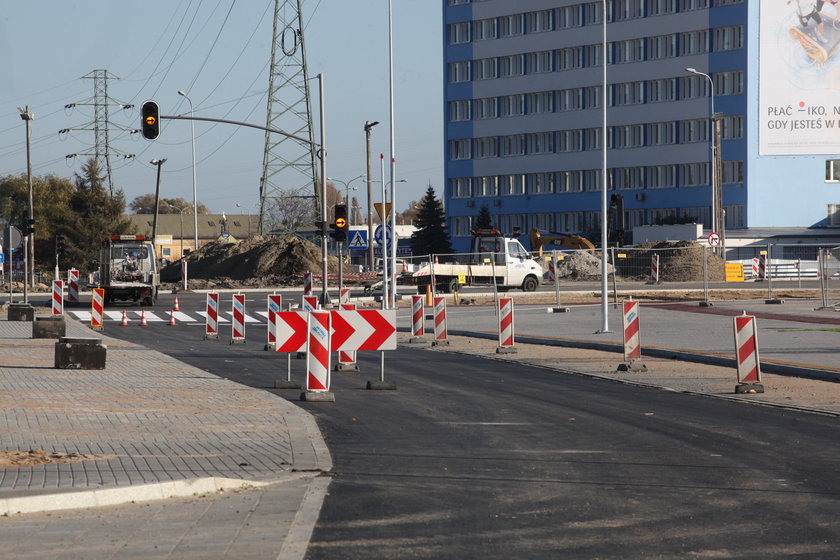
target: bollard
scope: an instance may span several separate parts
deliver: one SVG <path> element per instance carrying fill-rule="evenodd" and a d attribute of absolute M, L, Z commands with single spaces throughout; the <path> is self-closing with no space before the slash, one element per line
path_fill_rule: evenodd
<path fill-rule="evenodd" d="M 35 317 L 32 326 L 32 339 L 41 339 L 54 338 L 59 339 L 65 336 L 66 332 L 66 325 L 64 316 L 50 316 L 46 317 Z"/>
<path fill-rule="evenodd" d="M 218 340 L 218 314 L 219 294 L 212 292 L 207 294 L 206 303 L 205 333 L 202 339 L 207 340 L 211 339 Z"/>
<path fill-rule="evenodd" d="M 91 329 L 100 331 L 104 330 L 103 313 L 105 294 L 105 290 L 101 288 L 94 288 L 92 291 L 91 316 Z"/>
<path fill-rule="evenodd" d="M 330 380 L 330 343 L 331 315 L 329 311 L 312 311 L 308 317 L 308 341 L 307 364 L 307 376 L 306 391 L 299 396 L 302 401 L 324 402 L 335 402 L 334 393 L 329 392 Z"/>
<path fill-rule="evenodd" d="M 267 295 L 267 343 L 264 348 L 264 350 L 276 350 L 276 313 L 280 312 L 282 307 L 282 296 L 277 294 Z"/>
<path fill-rule="evenodd" d="M 647 370 L 646 365 L 637 361 L 641 359 L 639 310 L 638 301 L 625 301 L 623 304 L 623 331 L 624 363 L 618 366 L 617 371 L 646 372 Z"/>
<path fill-rule="evenodd" d="M 496 350 L 496 353 L 516 353 L 517 350 L 514 346 L 514 303 L 512 298 L 499 298 L 498 309 L 498 323 L 499 345 Z"/>
<path fill-rule="evenodd" d="M 105 369 L 107 348 L 100 339 L 92 338 L 75 338 L 61 337 L 55 346 L 55 368 L 60 369 Z"/>
<path fill-rule="evenodd" d="M 735 393 L 739 394 L 750 393 L 764 393 L 764 388 L 761 382 L 761 377 L 756 325 L 754 316 L 747 316 L 745 311 L 742 316 L 734 317 L 733 321 L 736 353 L 737 359 L 737 374 L 738 382 L 735 388 Z"/>
<path fill-rule="evenodd" d="M 234 294 L 232 297 L 232 327 L 230 344 L 241 343 L 245 344 L 245 324 L 244 320 L 245 310 L 245 294 Z"/>
<path fill-rule="evenodd" d="M 67 306 L 78 306 L 80 303 L 78 290 L 79 272 L 77 269 L 69 269 L 67 275 Z"/>
<path fill-rule="evenodd" d="M 446 320 L 446 303 L 445 298 L 441 296 L 434 297 L 434 339 L 431 346 L 442 345 L 449 345 Z"/>
<path fill-rule="evenodd" d="M 338 362 L 335 367 L 335 371 L 360 371 L 357 362 L 357 351 L 353 350 L 344 351 L 342 350 L 338 350 Z M 348 310 L 352 311 L 356 310 L 356 304 L 346 303 L 339 306 L 343 310 Z"/>
<path fill-rule="evenodd" d="M 658 254 L 651 254 L 651 266 L 650 271 L 649 284 L 659 284 L 659 265 L 660 259 Z"/>
<path fill-rule="evenodd" d="M 60 280 L 54 280 L 52 283 L 52 315 L 63 315 L 64 308 L 63 289 L 63 282 Z"/>
<path fill-rule="evenodd" d="M 310 271 L 304 274 L 304 296 L 311 296 L 313 292 L 313 275 Z"/>
<path fill-rule="evenodd" d="M 412 336 L 409 340 L 409 343 L 425 343 L 424 337 L 425 332 L 424 329 L 424 308 L 423 303 L 424 297 L 421 295 L 412 295 Z"/>

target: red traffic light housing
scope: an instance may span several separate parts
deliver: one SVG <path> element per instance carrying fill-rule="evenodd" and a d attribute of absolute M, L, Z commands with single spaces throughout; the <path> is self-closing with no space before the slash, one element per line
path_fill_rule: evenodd
<path fill-rule="evenodd" d="M 141 129 L 143 137 L 149 140 L 154 140 L 160 135 L 160 124 L 159 107 L 157 103 L 153 101 L 146 101 L 141 108 Z"/>
<path fill-rule="evenodd" d="M 334 222 L 333 220 L 334 237 L 337 242 L 343 242 L 347 240 L 347 232 L 349 228 L 347 217 L 347 204 L 336 204 L 334 208 Z"/>

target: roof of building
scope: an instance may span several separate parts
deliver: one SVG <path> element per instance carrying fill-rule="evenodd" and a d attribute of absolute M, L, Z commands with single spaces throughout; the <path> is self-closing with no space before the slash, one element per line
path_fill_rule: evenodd
<path fill-rule="evenodd" d="M 198 214 L 198 238 L 203 239 L 216 239 L 222 232 L 222 220 L 224 215 L 226 219 L 226 231 L 237 238 L 246 238 L 257 234 L 259 229 L 259 215 L 237 214 L 226 215 L 220 214 Z M 170 234 L 173 238 L 180 239 L 182 230 L 185 238 L 194 238 L 193 214 L 158 214 L 157 232 L 158 236 Z M 151 235 L 154 216 L 150 214 L 134 214 L 126 216 L 137 229 L 137 234 Z"/>

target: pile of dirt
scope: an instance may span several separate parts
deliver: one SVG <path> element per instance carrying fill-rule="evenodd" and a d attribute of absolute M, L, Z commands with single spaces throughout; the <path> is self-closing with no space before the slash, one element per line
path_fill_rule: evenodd
<path fill-rule="evenodd" d="M 639 245 L 632 250 L 633 261 L 641 260 L 641 272 L 636 271 L 636 275 L 644 277 L 649 276 L 645 269 L 649 270 L 651 255 L 659 254 L 659 275 L 660 281 L 669 282 L 704 281 L 704 252 L 707 252 L 707 272 L 709 281 L 725 281 L 725 261 L 696 242 L 690 241 L 684 241 L 672 242 L 664 241 L 662 242 L 651 242 Z M 619 275 L 624 276 L 621 262 L 619 262 Z M 627 276 L 632 276 L 629 270 Z"/>
<path fill-rule="evenodd" d="M 322 264 L 321 248 L 310 242 L 293 236 L 286 237 L 270 236 L 253 238 L 232 243 L 219 240 L 206 245 L 186 257 L 190 287 L 195 288 L 220 288 L 265 287 L 300 284 L 304 272 L 320 273 Z M 161 282 L 177 284 L 181 278 L 181 264 L 179 260 L 161 270 Z M 330 256 L 328 262 L 328 274 L 338 273 L 338 262 L 335 256 Z"/>
<path fill-rule="evenodd" d="M 589 251 L 575 251 L 564 258 L 559 264 L 557 268 L 557 272 L 558 278 L 574 279 L 586 281 L 597 280 L 601 279 L 601 272 L 602 260 L 596 255 Z M 613 273 L 613 265 L 607 264 L 608 274 Z"/>

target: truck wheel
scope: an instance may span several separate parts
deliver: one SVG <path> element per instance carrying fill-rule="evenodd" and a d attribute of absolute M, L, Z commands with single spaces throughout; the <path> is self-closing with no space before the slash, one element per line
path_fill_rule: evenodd
<path fill-rule="evenodd" d="M 522 286 L 522 290 L 525 292 L 531 292 L 536 291 L 539 284 L 538 280 L 534 276 L 529 276 L 524 279 Z"/>
<path fill-rule="evenodd" d="M 459 284 L 457 278 L 452 278 L 454 279 L 450 280 L 447 286 L 447 292 L 450 293 L 454 293 L 458 291 L 459 289 Z"/>

